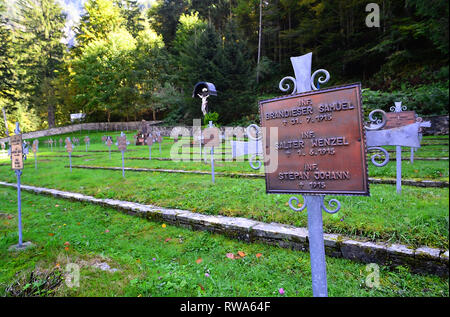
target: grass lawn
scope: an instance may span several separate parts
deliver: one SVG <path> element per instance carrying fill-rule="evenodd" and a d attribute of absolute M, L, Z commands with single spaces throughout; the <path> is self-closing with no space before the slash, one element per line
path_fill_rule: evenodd
<path fill-rule="evenodd" d="M 74 296 L 279 296 L 312 296 L 309 254 L 260 244 L 248 244 L 209 233 L 191 231 L 123 214 L 108 208 L 26 193 L 22 194 L 24 241 L 33 241 L 36 247 L 20 252 L 7 251 L 10 245 L 17 243 L 17 224 L 16 193 L 14 189 L 0 188 L 0 212 L 4 213 L 0 219 L 0 296 L 6 295 L 6 287 L 16 281 L 21 281 L 21 287 L 16 287 L 16 291 L 25 288 L 31 293 L 39 291 L 38 284 L 27 286 L 24 278 L 32 272 L 47 272 L 59 267 L 63 271 L 68 263 L 74 263 L 80 266 L 80 287 L 68 288 L 64 282 L 51 293 L 40 293 L 41 295 Z M 433 276 L 410 274 L 406 268 L 400 267 L 392 271 L 380 266 L 380 288 L 369 288 L 365 282 L 369 273 L 365 265 L 342 259 L 327 258 L 329 296 L 449 296 L 449 280 Z M 93 266 L 106 262 L 115 272 L 104 271 Z M 243 251 L 241 259 L 228 259 L 227 253 L 238 254 Z M 279 288 L 284 288 L 285 294 L 280 295 Z"/>
<path fill-rule="evenodd" d="M 82 193 L 100 198 L 109 198 L 125 200 L 165 207 L 185 209 L 206 214 L 246 217 L 261 221 L 285 223 L 303 227 L 307 225 L 307 212 L 298 213 L 291 211 L 287 204 L 289 195 L 265 195 L 265 179 L 237 179 L 226 177 L 216 177 L 216 184 L 212 184 L 210 175 L 126 172 L 125 181 L 120 171 L 74 169 L 72 173 L 64 166 L 68 165 L 68 157 L 56 157 L 66 154 L 56 147 L 53 152 L 41 141 L 39 157 L 38 170 L 34 170 L 34 157 L 30 154 L 22 178 L 23 184 L 52 188 Z M 324 213 L 324 231 L 330 233 L 341 233 L 351 237 L 362 238 L 374 241 L 385 241 L 396 242 L 414 246 L 424 245 L 448 249 L 449 221 L 449 188 L 424 188 L 403 186 L 402 195 L 397 195 L 393 185 L 370 185 L 371 197 L 336 197 L 342 202 L 342 208 L 337 214 L 331 215 Z M 417 161 L 412 165 L 408 162 L 403 162 L 404 178 L 411 178 L 415 174 L 434 180 L 448 179 L 448 162 L 431 162 Z M 86 152 L 83 144 L 78 147 L 74 155 L 89 155 L 89 157 L 72 157 L 73 164 L 103 166 L 121 166 L 121 153 L 114 152 L 110 161 L 107 152 Z M 158 168 L 210 170 L 209 165 L 199 162 L 144 161 L 126 160 L 125 166 Z M 254 172 L 246 162 L 216 162 L 216 171 L 239 172 Z M 391 163 L 384 168 L 369 167 L 369 177 L 395 177 L 395 163 Z M 0 180 L 15 183 L 16 179 L 7 160 L 3 160 L 4 165 L 0 167 Z M 107 150 L 106 146 L 99 143 L 103 133 L 89 133 L 92 141 L 91 150 Z M 148 156 L 148 146 L 139 147 L 130 145 L 131 152 L 127 152 L 125 156 Z M 164 140 L 162 156 L 168 157 L 172 141 Z M 153 153 L 155 157 L 159 156 L 158 144 L 154 144 Z"/>

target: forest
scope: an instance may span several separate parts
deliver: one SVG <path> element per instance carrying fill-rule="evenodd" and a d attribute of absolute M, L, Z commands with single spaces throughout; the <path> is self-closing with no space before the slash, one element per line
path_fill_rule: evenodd
<path fill-rule="evenodd" d="M 313 71 L 323 67 L 331 73 L 331 79 L 327 86 L 361 82 L 363 89 L 363 104 L 366 110 L 380 108 L 387 111 L 394 101 L 403 101 L 407 107 L 422 116 L 448 114 L 449 89 L 448 42 L 448 0 L 378 0 L 380 27 L 368 27 L 366 23 L 368 1 L 358 0 L 155 0 L 147 7 L 137 0 L 86 0 L 78 23 L 72 27 L 73 38 L 67 39 L 66 28 L 67 16 L 58 0 L 0 0 L 0 107 L 5 109 L 10 133 L 14 128 L 14 122 L 19 121 L 24 132 L 70 124 L 70 113 L 86 113 L 85 122 L 163 120 L 166 125 L 192 124 L 192 118 L 201 118 L 200 101 L 192 98 L 192 90 L 196 82 L 207 81 L 215 84 L 219 95 L 210 99 L 211 118 L 219 125 L 246 125 L 258 121 L 258 100 L 281 95 L 277 85 L 284 76 L 294 76 L 289 57 L 313 52 Z M 0 126 L 0 137 L 6 136 L 3 122 Z"/>

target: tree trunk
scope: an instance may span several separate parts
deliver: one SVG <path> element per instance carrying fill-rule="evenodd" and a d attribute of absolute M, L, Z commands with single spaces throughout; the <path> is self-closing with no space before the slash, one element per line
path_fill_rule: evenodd
<path fill-rule="evenodd" d="M 54 128 L 55 126 L 55 107 L 51 105 L 49 105 L 48 108 L 48 124 L 49 128 Z"/>
<path fill-rule="evenodd" d="M 156 111 L 154 110 L 152 110 L 153 116 L 153 121 L 156 121 Z"/>
<path fill-rule="evenodd" d="M 256 82 L 258 85 L 259 81 L 259 66 L 261 54 L 261 46 L 262 28 L 262 0 L 260 0 L 259 11 L 259 23 L 258 42 L 258 47 L 257 66 L 257 71 Z"/>

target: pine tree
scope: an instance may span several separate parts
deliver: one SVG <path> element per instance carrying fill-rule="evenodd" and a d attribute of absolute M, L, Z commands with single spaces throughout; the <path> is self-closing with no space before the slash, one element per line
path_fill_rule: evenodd
<path fill-rule="evenodd" d="M 63 57 L 65 46 L 61 41 L 64 36 L 65 14 L 63 14 L 60 6 L 53 0 L 19 0 L 18 3 L 20 9 L 17 23 L 20 27 L 18 28 L 19 56 L 19 67 L 24 70 L 21 77 L 22 85 L 21 89 L 22 93 L 26 93 L 29 105 L 38 110 L 38 112 L 46 116 L 49 128 L 55 127 L 55 115 L 57 104 L 55 97 L 54 85 L 52 81 L 56 78 L 56 73 Z"/>

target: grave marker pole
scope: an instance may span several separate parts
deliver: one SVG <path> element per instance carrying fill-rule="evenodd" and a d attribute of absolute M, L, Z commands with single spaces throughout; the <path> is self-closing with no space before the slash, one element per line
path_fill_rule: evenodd
<path fill-rule="evenodd" d="M 327 279 L 323 230 L 322 210 L 328 213 L 337 213 L 340 209 L 342 204 L 335 198 L 327 202 L 330 209 L 325 206 L 324 199 L 326 194 L 346 194 L 368 195 L 368 182 L 367 167 L 365 163 L 366 153 L 366 148 L 363 143 L 356 147 L 360 155 L 358 163 L 354 168 L 352 164 L 348 165 L 356 175 L 361 176 L 362 183 L 356 186 L 332 189 L 328 189 L 327 184 L 322 181 L 323 187 L 314 187 L 316 182 L 309 182 L 310 189 L 305 182 L 298 182 L 299 188 L 295 188 L 280 180 L 275 176 L 281 165 L 277 165 L 275 172 L 266 172 L 266 193 L 301 193 L 304 199 L 304 204 L 300 206 L 298 198 L 294 196 L 289 199 L 289 207 L 295 211 L 302 211 L 307 207 L 308 217 L 308 233 L 312 279 L 313 296 L 318 297 L 328 297 L 327 286 Z M 320 77 L 317 83 L 322 84 L 328 82 L 330 76 L 328 72 L 322 69 L 318 70 L 311 75 L 311 64 L 312 52 L 305 55 L 291 58 L 296 77 L 285 77 L 280 81 L 279 88 L 283 91 L 288 91 L 290 87 L 285 88 L 284 83 L 287 79 L 294 83 L 292 94 L 318 90 L 314 84 L 317 73 L 324 73 L 326 77 Z M 278 111 L 282 100 L 288 100 L 292 97 L 281 97 L 274 99 L 260 102 L 260 112 L 261 120 L 267 130 L 274 127 L 278 130 L 291 124 L 301 123 L 301 121 L 289 121 L 285 120 L 280 124 L 267 121 L 263 113 L 263 107 L 269 106 L 271 111 Z M 362 124 L 362 106 L 360 102 L 360 97 L 355 97 L 350 105 L 358 106 L 353 128 L 354 132 L 349 136 L 357 139 L 356 145 L 364 140 L 364 128 Z M 366 130 L 374 130 L 381 129 L 386 123 L 386 117 L 384 112 L 380 110 L 375 110 L 368 116 L 371 122 L 370 126 L 365 126 Z M 352 85 L 346 87 L 331 89 L 322 93 L 324 97 L 328 94 L 334 99 L 341 98 L 341 93 L 345 95 L 344 89 L 355 89 L 355 96 L 360 96 L 361 92 L 360 85 Z M 287 149 L 281 161 L 277 160 L 286 170 L 295 168 L 290 159 L 291 151 Z M 323 162 L 326 166 L 331 161 L 323 160 L 311 161 L 315 164 L 308 163 L 309 167 L 305 171 L 305 180 L 310 178 L 306 175 L 306 171 L 311 172 L 318 169 L 318 163 Z M 259 169 L 262 164 L 258 159 L 258 166 L 254 166 L 253 161 L 254 156 L 248 159 L 252 169 Z M 286 132 L 295 131 L 293 126 L 281 131 L 281 137 L 286 139 Z M 343 122 L 347 121 L 341 117 L 340 125 L 332 126 L 343 132 Z M 310 117 L 303 123 L 316 124 L 320 121 Z M 382 113 L 382 120 L 373 119 L 374 112 Z M 319 153 L 311 149 L 309 156 L 317 157 Z M 299 149 L 298 154 L 304 157 L 298 161 L 303 163 L 306 158 Z M 328 133 L 329 128 L 320 129 L 319 125 L 318 131 Z M 310 103 L 306 109 L 312 109 L 314 102 Z M 315 94 L 311 93 L 309 98 L 314 99 Z M 317 96 L 316 103 L 322 99 Z M 328 154 L 335 155 L 334 150 Z M 337 119 L 333 116 L 329 121 Z M 266 137 L 266 142 L 272 142 Z M 296 201 L 295 207 L 291 202 Z M 255 127 L 257 132 L 261 128 Z M 276 152 L 278 157 L 280 152 Z M 382 164 L 387 164 L 387 160 Z"/>
<path fill-rule="evenodd" d="M 21 180 L 22 170 L 24 167 L 24 162 L 28 153 L 28 148 L 27 144 L 23 142 L 19 124 L 17 121 L 16 123 L 15 135 L 10 137 L 10 147 L 9 152 L 11 159 L 12 168 L 15 172 L 17 179 L 17 188 L 18 210 L 18 231 L 19 239 L 17 247 L 18 249 L 23 248 L 22 229 L 21 201 Z"/>
<path fill-rule="evenodd" d="M 396 190 L 398 194 L 401 194 L 401 187 L 402 167 L 402 151 L 401 146 L 397 145 L 396 146 Z M 401 110 L 406 110 L 406 106 L 402 106 L 402 102 L 395 102 L 395 106 L 391 107 L 390 110 L 396 113 L 399 113 L 403 111 Z"/>
<path fill-rule="evenodd" d="M 215 183 L 215 179 L 214 162 L 214 146 L 212 146 L 211 149 L 210 153 L 211 157 L 211 164 L 212 178 L 212 182 Z M 209 127 L 212 128 L 213 126 L 212 121 L 209 121 Z"/>
<path fill-rule="evenodd" d="M 18 209 L 18 226 L 19 242 L 18 244 L 19 248 L 22 247 L 22 228 L 21 209 L 21 178 L 22 172 L 21 170 L 17 170 L 15 171 L 17 178 L 17 189 Z"/>
<path fill-rule="evenodd" d="M 122 157 L 122 175 L 124 179 L 125 177 L 124 162 L 124 151 L 121 151 Z"/>

